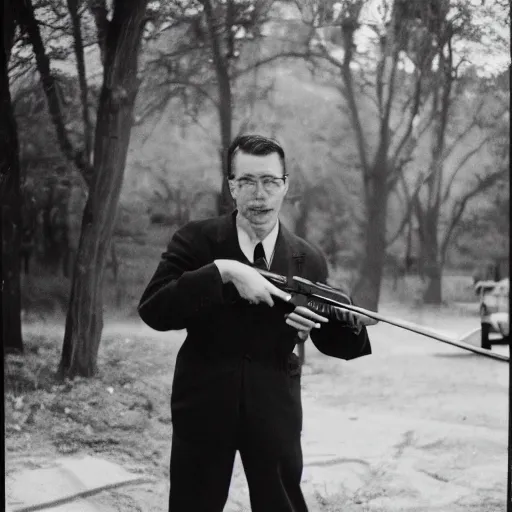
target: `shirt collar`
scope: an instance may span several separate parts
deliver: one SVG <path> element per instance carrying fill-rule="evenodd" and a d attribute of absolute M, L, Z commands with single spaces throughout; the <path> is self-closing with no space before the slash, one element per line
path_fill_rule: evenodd
<path fill-rule="evenodd" d="M 249 261 L 253 263 L 254 250 L 259 240 L 251 241 L 248 234 L 237 224 L 236 226 L 240 248 Z M 268 235 L 261 241 L 269 267 L 273 256 L 279 231 L 279 221 L 277 221 L 274 227 Z"/>

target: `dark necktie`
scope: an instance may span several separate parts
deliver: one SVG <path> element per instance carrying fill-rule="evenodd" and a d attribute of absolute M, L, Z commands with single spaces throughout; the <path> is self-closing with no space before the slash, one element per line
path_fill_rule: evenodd
<path fill-rule="evenodd" d="M 263 246 L 261 242 L 259 242 L 256 246 L 254 252 L 254 261 L 253 266 L 260 269 L 267 270 L 268 268 L 265 257 Z"/>

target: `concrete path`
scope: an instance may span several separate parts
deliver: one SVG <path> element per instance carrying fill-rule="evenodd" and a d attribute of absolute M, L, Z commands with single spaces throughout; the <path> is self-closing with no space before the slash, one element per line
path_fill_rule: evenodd
<path fill-rule="evenodd" d="M 11 512 L 27 512 L 39 510 L 58 512 L 109 512 L 103 505 L 100 510 L 93 497 L 100 492 L 124 486 L 150 482 L 151 480 L 128 472 L 118 465 L 108 461 L 86 455 L 85 457 L 65 457 L 53 461 L 49 461 L 46 467 L 35 469 L 28 469 L 6 476 L 6 500 L 8 508 Z"/>

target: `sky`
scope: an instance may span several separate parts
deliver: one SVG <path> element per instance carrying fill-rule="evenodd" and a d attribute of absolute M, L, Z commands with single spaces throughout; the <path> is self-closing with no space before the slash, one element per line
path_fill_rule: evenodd
<path fill-rule="evenodd" d="M 482 31 L 480 41 L 458 41 L 453 48 L 459 60 L 463 55 L 468 63 L 477 67 L 479 76 L 493 76 L 504 72 L 510 64 L 510 36 L 509 13 L 494 0 L 463 0 L 472 5 L 474 15 L 472 23 Z M 383 28 L 390 16 L 390 0 L 368 0 L 361 13 L 361 20 L 368 24 Z M 360 30 L 356 44 L 365 46 L 367 38 L 375 37 L 367 25 Z M 453 16 L 457 10 L 452 8 L 448 16 Z"/>

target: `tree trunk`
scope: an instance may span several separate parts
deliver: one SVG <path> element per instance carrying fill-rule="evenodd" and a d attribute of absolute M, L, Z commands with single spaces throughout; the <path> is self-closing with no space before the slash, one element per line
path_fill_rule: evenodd
<path fill-rule="evenodd" d="M 103 84 L 98 107 L 94 153 L 94 173 L 83 216 L 80 240 L 74 272 L 61 359 L 58 372 L 60 377 L 93 376 L 97 368 L 97 357 L 103 325 L 103 282 L 107 257 L 114 226 L 131 131 L 133 110 L 138 87 L 137 68 L 142 29 L 147 0 L 118 0 L 115 4 L 113 17 L 108 29 Z"/>
<path fill-rule="evenodd" d="M 426 270 L 426 275 L 428 282 L 423 295 L 423 300 L 424 304 L 431 304 L 440 305 L 442 302 L 442 272 L 438 264 L 433 263 L 431 266 L 427 265 Z"/>
<path fill-rule="evenodd" d="M 20 298 L 20 258 L 22 218 L 21 209 L 22 201 L 20 187 L 20 174 L 17 129 L 11 98 L 9 84 L 8 67 L 15 27 L 15 21 L 12 15 L 13 7 L 9 0 L 2 10 L 0 17 L 4 30 L 0 58 L 1 62 L 2 98 L 0 102 L 0 192 L 2 239 L 2 284 L 1 288 L 2 310 L 2 337 L 4 350 L 8 352 L 23 352 L 20 311 L 21 307 Z"/>
<path fill-rule="evenodd" d="M 37 69 L 40 76 L 40 81 L 44 91 L 47 100 L 48 112 L 55 128 L 56 137 L 62 152 L 70 162 L 74 162 L 77 167 L 83 175 L 86 182 L 89 184 L 91 169 L 87 158 L 84 151 L 75 151 L 66 127 L 66 121 L 63 115 L 61 101 L 57 92 L 56 80 L 51 71 L 51 64 L 50 59 L 46 52 L 38 21 L 35 16 L 33 4 L 33 0 L 20 0 L 16 1 L 18 21 L 20 26 L 30 42 L 33 51 Z"/>
<path fill-rule="evenodd" d="M 376 311 L 378 307 L 386 246 L 386 218 L 388 194 L 387 189 L 387 171 L 384 167 L 375 169 L 367 186 L 366 196 L 367 222 L 365 230 L 365 238 L 363 259 L 360 269 L 360 275 L 353 294 L 356 304 L 365 308 Z"/>
<path fill-rule="evenodd" d="M 311 209 L 311 203 L 314 196 L 314 192 L 311 188 L 306 185 L 302 193 L 301 199 L 298 201 L 297 206 L 299 213 L 295 220 L 295 224 L 294 233 L 298 236 L 304 239 L 308 239 L 308 222 Z"/>
<path fill-rule="evenodd" d="M 233 115 L 231 81 L 229 73 L 229 57 L 223 54 L 222 38 L 225 34 L 223 32 L 224 28 L 215 15 L 212 0 L 204 0 L 202 3 L 204 7 L 212 55 L 218 86 L 218 92 L 219 96 L 218 107 L 221 140 L 220 155 L 222 182 L 222 186 L 220 195 L 218 199 L 218 213 L 222 214 L 232 210 L 233 206 L 233 202 L 227 181 L 227 152 L 232 140 L 232 121 Z"/>
<path fill-rule="evenodd" d="M 439 67 L 441 84 L 440 89 L 435 91 L 433 109 L 436 114 L 436 122 L 434 126 L 434 138 L 431 153 L 432 157 L 431 170 L 431 176 L 428 181 L 428 195 L 425 207 L 423 233 L 422 239 L 423 245 L 422 251 L 424 259 L 424 269 L 427 285 L 423 294 L 423 303 L 440 305 L 442 301 L 442 255 L 440 254 L 439 237 L 440 220 L 442 203 L 442 188 L 444 165 L 443 156 L 445 149 L 449 114 L 452 100 L 451 93 L 454 76 L 451 43 L 439 47 Z"/>
<path fill-rule="evenodd" d="M 422 256 L 424 259 L 424 270 L 427 284 L 423 294 L 423 302 L 426 304 L 434 304 L 438 305 L 442 303 L 442 270 L 439 258 L 438 237 L 437 232 L 438 220 L 430 218 L 426 221 L 423 239 Z"/>
<path fill-rule="evenodd" d="M 218 196 L 217 202 L 217 206 L 218 214 L 221 215 L 225 213 L 231 212 L 235 206 L 229 187 L 226 175 L 223 175 L 222 182 L 221 190 Z"/>
<path fill-rule="evenodd" d="M 224 97 L 221 96 L 219 112 L 221 131 L 221 162 L 222 186 L 218 203 L 219 214 L 223 214 L 229 212 L 233 209 L 234 203 L 229 188 L 227 180 L 227 164 L 228 150 L 232 140 L 232 118 L 231 91 L 229 82 L 223 87 L 219 88 Z"/>

